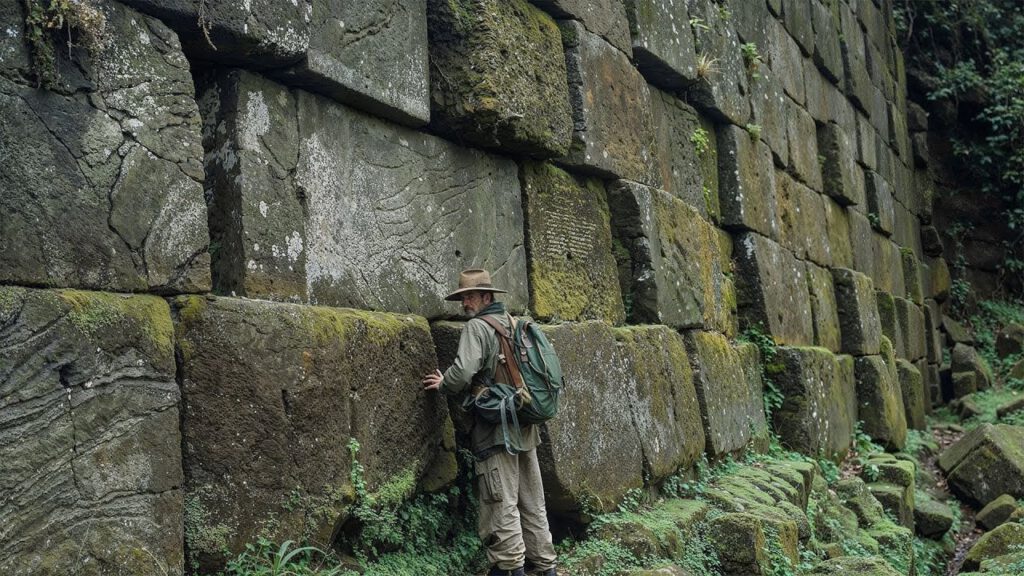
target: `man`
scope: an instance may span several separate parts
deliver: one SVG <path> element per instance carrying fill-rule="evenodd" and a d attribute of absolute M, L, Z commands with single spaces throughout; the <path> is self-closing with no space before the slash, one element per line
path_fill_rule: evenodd
<path fill-rule="evenodd" d="M 539 576 L 556 576 L 556 557 L 547 521 L 544 496 L 536 450 L 540 440 L 537 426 L 523 425 L 520 437 L 513 440 L 511 452 L 506 447 L 500 424 L 490 424 L 475 416 L 471 437 L 480 499 L 479 534 L 486 548 L 491 567 L 488 576 L 525 576 L 525 560 L 530 560 Z M 493 382 L 499 361 L 499 345 L 497 333 L 482 317 L 491 314 L 506 330 L 510 328 L 510 318 L 503 303 L 494 301 L 494 295 L 506 291 L 493 287 L 488 271 L 470 268 L 460 274 L 459 287 L 444 299 L 461 302 L 464 313 L 470 317 L 462 332 L 456 356 L 452 365 L 443 374 L 438 370 L 422 379 L 424 390 L 439 390 L 450 395 L 468 394 Z"/>

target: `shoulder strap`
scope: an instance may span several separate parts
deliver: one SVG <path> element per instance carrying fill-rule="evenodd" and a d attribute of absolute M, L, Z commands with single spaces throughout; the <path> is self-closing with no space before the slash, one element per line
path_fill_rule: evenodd
<path fill-rule="evenodd" d="M 520 370 L 514 354 L 511 339 L 511 333 L 492 315 L 485 315 L 478 317 L 489 325 L 495 330 L 498 340 L 500 349 L 496 371 L 503 367 L 507 372 L 510 380 L 509 384 L 513 385 L 517 389 L 523 388 L 524 384 Z M 509 317 L 513 327 L 515 321 L 510 315 Z"/>

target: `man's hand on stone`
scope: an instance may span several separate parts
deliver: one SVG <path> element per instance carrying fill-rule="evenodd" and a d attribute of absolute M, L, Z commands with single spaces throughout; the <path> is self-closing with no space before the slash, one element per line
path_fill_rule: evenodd
<path fill-rule="evenodd" d="M 434 373 L 427 374 L 422 381 L 424 391 L 434 390 L 438 390 L 443 380 L 443 376 L 441 372 L 435 369 Z"/>

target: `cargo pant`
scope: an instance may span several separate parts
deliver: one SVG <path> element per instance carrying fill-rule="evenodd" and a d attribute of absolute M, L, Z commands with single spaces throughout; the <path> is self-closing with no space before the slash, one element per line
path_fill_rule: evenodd
<path fill-rule="evenodd" d="M 536 449 L 532 449 L 526 452 L 514 455 L 501 451 L 476 464 L 480 500 L 479 535 L 487 549 L 487 555 L 491 565 L 503 570 L 510 570 L 523 566 L 527 557 L 537 569 L 546 570 L 555 566 L 556 557 L 547 520 L 544 495 Z"/>

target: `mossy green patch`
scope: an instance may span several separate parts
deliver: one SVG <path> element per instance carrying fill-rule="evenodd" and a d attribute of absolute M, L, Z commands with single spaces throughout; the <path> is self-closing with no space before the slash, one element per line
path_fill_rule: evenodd
<path fill-rule="evenodd" d="M 82 333 L 90 337 L 95 337 L 102 333 L 112 331 L 139 335 L 149 350 L 158 354 L 170 354 L 173 345 L 174 331 L 171 321 L 169 307 L 163 299 L 154 296 L 136 295 L 122 295 L 109 293 L 74 290 L 59 290 L 57 295 L 69 309 L 67 317 L 71 324 Z"/>

